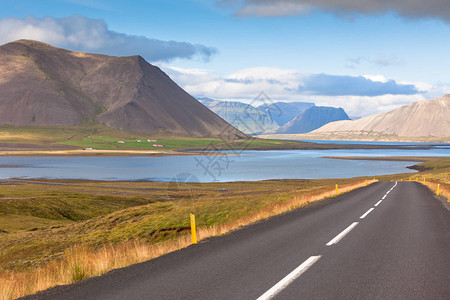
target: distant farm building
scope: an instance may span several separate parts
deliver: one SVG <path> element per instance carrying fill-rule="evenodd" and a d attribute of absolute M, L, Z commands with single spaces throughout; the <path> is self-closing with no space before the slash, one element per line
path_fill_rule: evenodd
<path fill-rule="evenodd" d="M 158 140 L 151 139 L 146 140 L 149 142 L 156 142 Z"/>
<path fill-rule="evenodd" d="M 124 144 L 126 142 L 122 140 L 116 142 L 119 143 Z"/>
<path fill-rule="evenodd" d="M 94 149 L 92 148 L 88 147 L 90 148 L 85 148 L 84 150 L 88 151 L 92 151 Z"/>
<path fill-rule="evenodd" d="M 164 147 L 164 145 L 160 144 L 153 144 L 153 147 Z"/>
<path fill-rule="evenodd" d="M 138 143 L 141 143 L 141 140 L 137 140 Z"/>

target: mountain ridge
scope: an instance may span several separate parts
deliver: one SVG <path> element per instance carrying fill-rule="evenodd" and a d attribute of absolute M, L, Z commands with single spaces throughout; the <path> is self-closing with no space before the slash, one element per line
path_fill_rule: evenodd
<path fill-rule="evenodd" d="M 450 94 L 442 97 L 430 100 L 419 101 L 406 105 L 385 113 L 381 113 L 365 117 L 357 120 L 349 121 L 340 121 L 329 123 L 311 133 L 329 133 L 333 132 L 340 133 L 350 132 L 353 134 L 368 132 L 405 137 L 428 136 L 450 136 L 450 98 Z"/>
<path fill-rule="evenodd" d="M 278 124 L 273 120 L 270 114 L 243 102 L 218 100 L 203 97 L 198 99 L 201 103 L 232 125 L 247 134 L 254 134 L 264 132 L 273 129 L 278 128 Z"/>
<path fill-rule="evenodd" d="M 314 130 L 330 122 L 341 120 L 351 120 L 342 108 L 329 107 L 321 106 L 314 106 L 309 108 L 302 112 L 292 120 L 287 123 L 281 127 L 273 131 L 275 133 L 285 133 L 289 134 L 302 133 L 306 133 Z"/>
<path fill-rule="evenodd" d="M 413 102 L 388 112 L 376 114 L 365 117 L 355 120 L 338 121 L 329 123 L 311 132 L 304 134 L 275 134 L 259 135 L 263 138 L 274 138 L 304 140 L 324 139 L 331 140 L 395 141 L 426 142 L 441 142 L 446 143 L 450 142 L 450 98 L 450 94 L 435 99 Z"/>
<path fill-rule="evenodd" d="M 269 104 L 264 104 L 257 107 L 260 110 L 269 113 L 271 117 L 279 126 L 283 126 L 307 109 L 315 106 L 315 103 L 307 102 L 277 102 Z"/>
<path fill-rule="evenodd" d="M 54 47 L 44 43 L 28 40 L 20 40 L 0 46 L 0 125 L 27 126 L 74 126 L 89 122 L 96 122 L 118 130 L 150 134 L 157 133 L 177 136 L 196 137 L 246 138 L 246 135 L 231 126 L 221 118 L 210 111 L 182 89 L 157 67 L 150 64 L 139 56 L 118 57 L 73 51 Z"/>

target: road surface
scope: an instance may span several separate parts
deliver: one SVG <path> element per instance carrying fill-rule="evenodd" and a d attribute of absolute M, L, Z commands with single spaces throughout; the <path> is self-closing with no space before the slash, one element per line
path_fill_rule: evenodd
<path fill-rule="evenodd" d="M 267 299 L 450 299 L 450 212 L 427 188 L 417 182 L 380 182 L 325 201 L 320 202 L 242 229 L 225 236 L 211 239 L 147 262 L 111 272 L 101 277 L 91 278 L 73 285 L 55 288 L 27 298 L 35 299 Z"/>

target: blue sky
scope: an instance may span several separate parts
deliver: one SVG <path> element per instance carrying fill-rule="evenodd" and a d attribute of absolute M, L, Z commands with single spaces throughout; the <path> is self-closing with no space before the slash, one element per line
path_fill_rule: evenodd
<path fill-rule="evenodd" d="M 150 62 L 161 67 L 180 85 L 194 96 L 251 102 L 262 90 L 275 101 L 313 101 L 320 105 L 341 106 L 352 116 L 361 116 L 389 110 L 414 101 L 435 98 L 450 92 L 450 50 L 450 3 L 446 0 L 421 1 L 415 0 L 375 1 L 371 0 L 355 1 L 355 5 L 343 0 L 223 0 L 217 1 L 197 0 L 95 1 L 81 0 L 0 0 L 0 44 L 23 38 L 35 39 L 69 49 L 114 55 L 141 55 Z"/>

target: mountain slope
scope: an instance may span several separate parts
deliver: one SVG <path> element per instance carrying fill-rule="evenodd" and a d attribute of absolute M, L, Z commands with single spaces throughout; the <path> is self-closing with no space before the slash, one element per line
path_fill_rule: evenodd
<path fill-rule="evenodd" d="M 269 113 L 271 117 L 279 126 L 283 126 L 292 120 L 302 112 L 311 107 L 315 106 L 315 103 L 303 102 L 278 102 L 268 105 L 262 105 L 257 108 L 263 111 Z"/>
<path fill-rule="evenodd" d="M 301 113 L 291 121 L 274 131 L 276 133 L 284 133 L 289 134 L 304 133 L 312 131 L 328 123 L 340 120 L 351 120 L 342 108 L 341 108 L 315 106 L 308 109 Z"/>
<path fill-rule="evenodd" d="M 205 98 L 198 98 L 199 101 L 211 110 L 229 123 L 241 131 L 247 134 L 251 134 L 258 133 L 277 128 L 278 127 L 277 123 L 273 121 L 269 113 L 260 110 L 248 104 L 235 101 L 222 101 Z"/>
<path fill-rule="evenodd" d="M 415 102 L 401 107 L 389 112 L 373 115 L 352 121 L 341 121 L 330 123 L 312 132 L 312 134 L 336 134 L 344 136 L 346 135 L 373 136 L 379 136 L 416 137 L 450 137 L 450 95 L 446 95 L 438 99 Z"/>
<path fill-rule="evenodd" d="M 160 69 L 148 63 L 141 56 L 118 57 L 70 51 L 34 41 L 21 40 L 0 46 L 0 125 L 8 124 L 18 126 L 73 126 L 88 122 L 100 123 L 116 129 L 139 133 L 158 133 L 177 136 L 235 138 L 246 138 L 244 134 L 234 128 L 202 105 L 177 85 Z"/>

